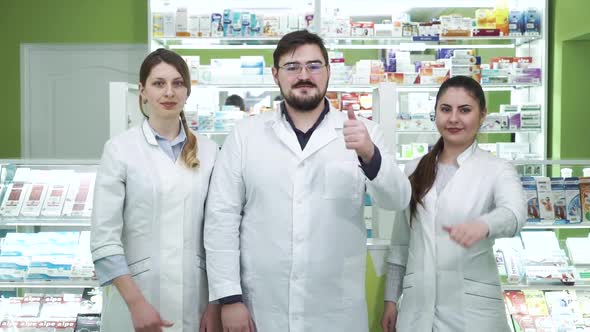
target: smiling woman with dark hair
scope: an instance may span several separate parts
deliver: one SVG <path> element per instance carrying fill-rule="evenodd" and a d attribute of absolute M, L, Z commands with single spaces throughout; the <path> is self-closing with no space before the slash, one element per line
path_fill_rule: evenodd
<path fill-rule="evenodd" d="M 492 247 L 496 238 L 516 236 L 526 221 L 524 197 L 519 177 L 511 164 L 478 148 L 476 136 L 486 114 L 485 96 L 479 83 L 469 77 L 457 76 L 444 81 L 438 92 L 435 107 L 435 122 L 441 137 L 428 154 L 407 164 L 405 169 L 412 187 L 412 196 L 409 208 L 397 214 L 391 240 L 382 326 L 385 332 L 431 331 L 442 332 L 490 332 L 509 331 L 506 319 L 499 277 Z"/>

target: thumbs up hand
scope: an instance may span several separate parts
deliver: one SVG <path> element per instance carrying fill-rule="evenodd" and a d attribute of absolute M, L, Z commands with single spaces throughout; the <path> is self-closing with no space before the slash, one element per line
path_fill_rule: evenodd
<path fill-rule="evenodd" d="M 356 118 L 354 111 L 348 109 L 348 119 L 344 123 L 344 127 L 343 132 L 345 144 L 347 149 L 354 150 L 365 164 L 369 163 L 372 159 L 374 154 L 374 146 L 367 129 L 364 123 Z"/>

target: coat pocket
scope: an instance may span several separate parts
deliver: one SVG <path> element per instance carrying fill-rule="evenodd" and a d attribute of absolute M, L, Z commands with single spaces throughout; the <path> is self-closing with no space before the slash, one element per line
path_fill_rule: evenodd
<path fill-rule="evenodd" d="M 365 291 L 364 287 L 365 283 L 365 274 L 366 256 L 362 255 L 357 255 L 345 258 L 340 282 L 341 286 L 340 291 L 341 292 L 342 304 L 345 307 L 353 307 L 365 302 Z"/>
<path fill-rule="evenodd" d="M 464 279 L 464 284 L 463 305 L 462 312 L 464 316 L 465 328 L 466 331 L 508 331 L 507 322 L 505 312 L 505 306 L 500 285 L 494 282 L 485 282 L 468 279 Z"/>
<path fill-rule="evenodd" d="M 324 170 L 324 177 L 322 195 L 323 199 L 347 199 L 352 200 L 359 199 L 364 190 L 364 183 L 361 181 L 360 170 L 358 162 L 342 161 L 336 161 L 327 163 Z"/>
<path fill-rule="evenodd" d="M 408 309 L 416 307 L 418 301 L 417 297 L 418 295 L 416 286 L 415 273 L 411 272 L 406 274 L 403 278 L 402 285 L 402 294 L 401 298 L 399 302 L 399 311 L 408 311 Z"/>
<path fill-rule="evenodd" d="M 414 276 L 416 275 L 412 272 L 405 274 L 403 280 L 403 286 L 402 284 L 403 290 L 411 288 L 413 288 L 415 283 Z"/>
<path fill-rule="evenodd" d="M 465 295 L 483 298 L 493 300 L 499 301 L 503 301 L 500 285 L 499 283 L 495 283 L 479 281 L 471 279 L 466 278 L 464 279 L 465 291 Z"/>
<path fill-rule="evenodd" d="M 404 276 L 402 286 L 402 295 L 398 304 L 398 315 L 396 323 L 397 331 L 423 331 L 420 327 L 420 320 L 423 315 L 423 308 L 420 302 L 418 288 L 416 285 L 416 276 L 414 272 L 409 272 Z"/>
<path fill-rule="evenodd" d="M 501 288 L 499 284 L 491 282 L 485 282 L 469 279 L 464 279 L 464 299 L 466 306 L 466 310 L 482 310 L 503 313 L 504 301 L 502 295 Z"/>

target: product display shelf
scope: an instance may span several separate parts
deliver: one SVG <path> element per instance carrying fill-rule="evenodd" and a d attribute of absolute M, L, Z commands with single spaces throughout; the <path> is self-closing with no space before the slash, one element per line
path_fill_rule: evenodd
<path fill-rule="evenodd" d="M 19 288 L 83 288 L 92 288 L 99 287 L 98 281 L 94 280 L 27 280 L 25 281 L 0 281 L 0 289 Z"/>
<path fill-rule="evenodd" d="M 496 84 L 492 84 L 482 83 L 481 85 L 484 91 L 506 91 L 510 92 L 516 89 L 537 88 L 542 86 L 541 84 L 531 83 L 514 83 Z M 441 84 L 395 84 L 396 89 L 398 93 L 417 92 L 436 92 L 439 88 Z M 384 83 L 385 85 L 390 84 L 388 83 Z"/>
<path fill-rule="evenodd" d="M 510 162 L 516 165 L 527 165 L 532 164 L 536 165 L 555 166 L 579 166 L 590 167 L 590 160 L 582 159 L 545 159 L 541 160 L 515 160 Z"/>
<path fill-rule="evenodd" d="M 276 89 L 278 92 L 278 86 L 274 83 L 264 84 L 252 82 L 253 83 L 232 83 L 228 82 L 218 83 L 202 83 L 194 84 L 190 87 L 199 89 L 202 88 L 216 88 L 220 90 L 234 88 L 261 89 L 269 90 Z M 328 87 L 328 91 L 347 91 L 370 92 L 379 87 L 380 84 L 389 84 L 387 83 L 377 83 L 375 84 L 343 84 L 331 85 Z M 542 86 L 538 84 L 514 83 L 508 84 L 482 84 L 483 91 L 511 91 L 515 89 L 520 89 L 538 87 Z M 436 91 L 441 85 L 427 84 L 421 84 L 407 85 L 395 84 L 399 92 L 409 92 L 432 91 Z"/>
<path fill-rule="evenodd" d="M 542 224 L 540 225 L 532 223 L 526 223 L 524 227 L 523 226 L 523 230 L 553 230 L 576 229 L 590 229 L 590 224 L 564 224 L 560 225 Z"/>
<path fill-rule="evenodd" d="M 540 160 L 529 159 L 525 160 L 509 160 L 510 163 L 516 166 L 529 165 L 543 165 L 544 160 Z M 396 161 L 400 164 L 405 164 L 417 158 L 397 158 Z M 414 132 L 409 132 L 407 133 L 414 134 L 435 134 L 435 132 L 416 131 Z M 482 132 L 482 134 L 495 134 L 495 132 Z M 507 132 L 508 134 L 511 132 Z"/>
<path fill-rule="evenodd" d="M 61 217 L 0 217 L 0 226 L 47 226 L 70 227 L 76 227 L 89 228 L 91 224 L 90 218 Z"/>
<path fill-rule="evenodd" d="M 573 285 L 565 285 L 543 284 L 502 284 L 502 290 L 506 291 L 511 290 L 541 290 L 545 291 L 562 290 L 583 290 L 587 291 L 590 290 L 590 284 L 586 283 L 579 283 L 577 282 Z"/>
<path fill-rule="evenodd" d="M 392 37 L 382 36 L 360 37 L 338 36 L 325 36 L 321 35 L 328 49 L 380 49 L 401 46 L 414 50 L 418 48 L 429 49 L 461 47 L 478 48 L 512 48 L 541 40 L 542 36 L 532 36 L 474 37 L 432 37 L 428 38 L 414 37 Z M 255 37 L 207 37 L 193 38 L 187 37 L 153 38 L 153 47 L 162 47 L 170 49 L 233 49 L 237 48 L 244 49 L 274 49 L 280 37 L 263 36 Z M 415 44 L 413 46 L 407 43 Z"/>
<path fill-rule="evenodd" d="M 197 130 L 198 133 L 206 135 L 228 135 L 232 132 L 230 131 L 224 131 L 206 130 Z"/>
<path fill-rule="evenodd" d="M 265 91 L 279 91 L 279 87 L 275 83 L 270 84 L 250 83 L 223 83 L 219 84 L 211 83 L 201 83 L 190 86 L 194 89 L 216 89 L 220 90 L 237 88 L 248 89 L 261 89 Z M 328 86 L 328 91 L 343 92 L 349 91 L 362 92 L 371 92 L 375 89 L 376 85 L 366 84 L 367 85 L 344 84 L 332 84 Z"/>
<path fill-rule="evenodd" d="M 479 133 L 482 134 L 514 134 L 519 133 L 536 134 L 542 131 L 539 129 L 517 129 L 515 130 L 480 130 Z M 434 134 L 438 135 L 439 133 L 436 129 L 430 130 L 412 130 L 400 129 L 396 132 L 400 133 L 415 134 Z"/>
<path fill-rule="evenodd" d="M 98 160 L 58 160 L 54 159 L 20 160 L 0 160 L 0 198 L 0 224 L 3 232 L 1 245 L 2 265 L 0 289 L 16 289 L 16 293 L 21 297 L 26 289 L 34 288 L 52 293 L 49 289 L 81 289 L 98 287 L 98 281 L 94 280 L 89 244 L 90 215 L 92 208 L 92 197 L 94 189 L 94 181 Z M 76 270 L 76 276 L 66 275 L 66 271 Z M 27 279 L 27 273 L 35 274 L 34 278 Z M 18 193 L 17 185 L 22 185 L 22 189 Z M 35 272 L 30 264 L 34 260 Z M 30 216 L 35 210 L 36 216 Z M 27 213 L 23 216 L 26 207 Z M 20 211 L 14 210 L 16 206 Z"/>

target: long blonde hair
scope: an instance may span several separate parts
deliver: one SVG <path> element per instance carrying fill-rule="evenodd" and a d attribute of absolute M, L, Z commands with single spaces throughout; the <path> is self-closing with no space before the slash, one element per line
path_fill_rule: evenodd
<path fill-rule="evenodd" d="M 153 67 L 163 62 L 172 66 L 180 73 L 183 80 L 183 84 L 187 89 L 187 98 L 191 94 L 191 82 L 189 70 L 185 61 L 176 53 L 166 49 L 160 48 L 148 55 L 144 60 L 140 68 L 140 83 L 145 87 L 146 81 Z M 198 145 L 197 138 L 188 126 L 184 110 L 180 114 L 180 119 L 188 140 L 185 144 L 181 153 L 181 157 L 186 166 L 190 168 L 194 168 L 199 167 L 200 163 L 198 156 Z M 144 102 L 140 93 L 139 100 L 140 109 L 145 118 L 149 119 L 149 115 L 145 113 L 143 106 Z"/>

